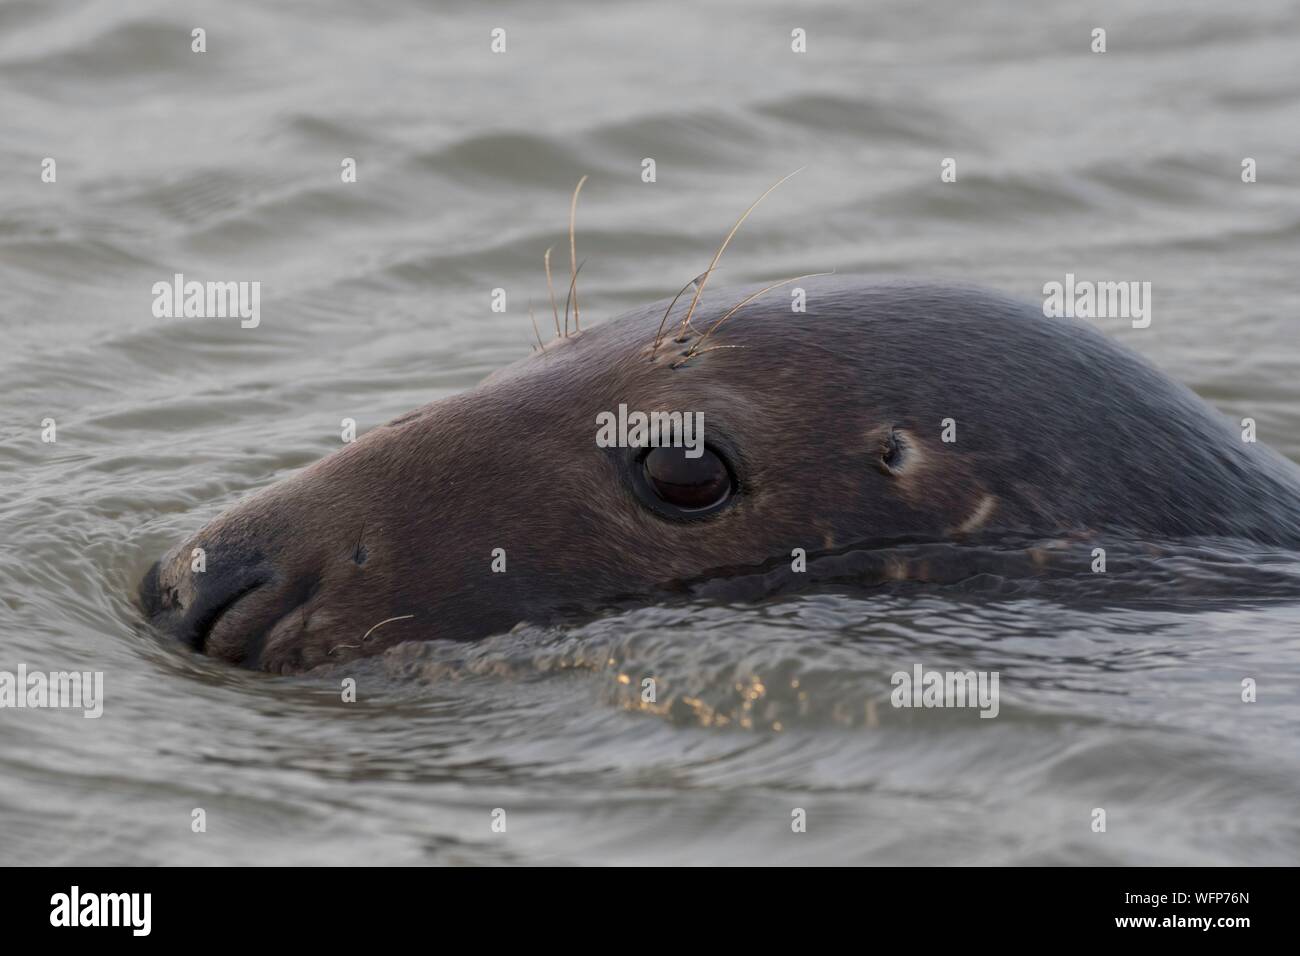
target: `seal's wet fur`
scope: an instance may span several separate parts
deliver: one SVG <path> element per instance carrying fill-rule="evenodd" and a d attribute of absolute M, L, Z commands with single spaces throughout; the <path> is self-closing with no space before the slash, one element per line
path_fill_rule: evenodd
<path fill-rule="evenodd" d="M 1261 445 L 1243 443 L 1239 428 L 1137 355 L 1081 321 L 1044 318 L 1041 308 L 976 288 L 921 281 L 806 280 L 807 312 L 792 312 L 787 291 L 748 304 L 708 341 L 731 346 L 683 360 L 708 327 L 749 291 L 708 288 L 682 342 L 677 328 L 651 349 L 667 300 L 585 330 L 493 374 L 474 389 L 403 416 L 227 511 L 164 559 L 141 586 L 144 605 L 156 624 L 212 655 L 251 667 L 286 672 L 375 652 L 401 641 L 476 637 L 629 598 L 651 599 L 664 586 L 788 558 L 795 547 L 811 555 L 888 540 L 960 540 L 971 533 L 1090 536 L 1112 530 L 1137 538 L 1227 537 L 1286 547 L 1300 543 L 1300 477 L 1295 466 Z M 703 411 L 706 442 L 730 463 L 737 489 L 727 507 L 698 520 L 669 520 L 638 501 L 631 479 L 636 450 L 597 447 L 596 415 L 624 404 L 642 411 Z M 198 546 L 207 552 L 207 572 L 191 573 L 190 554 Z M 506 552 L 506 573 L 492 572 L 493 550 Z M 954 420 L 956 442 L 943 442 L 944 419 Z"/>

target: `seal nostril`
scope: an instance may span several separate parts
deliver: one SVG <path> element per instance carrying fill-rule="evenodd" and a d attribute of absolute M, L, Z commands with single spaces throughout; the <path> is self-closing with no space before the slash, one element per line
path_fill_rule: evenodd
<path fill-rule="evenodd" d="M 257 553 L 238 548 L 209 549 L 206 570 L 192 569 L 187 560 L 175 561 L 169 567 L 161 566 L 147 574 L 141 588 L 142 601 L 154 623 L 194 650 L 205 651 L 208 640 L 223 616 L 252 593 L 275 578 L 274 569 Z"/>

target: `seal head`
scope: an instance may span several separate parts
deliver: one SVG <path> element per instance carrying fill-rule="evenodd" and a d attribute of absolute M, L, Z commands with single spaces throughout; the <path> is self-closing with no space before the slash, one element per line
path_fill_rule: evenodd
<path fill-rule="evenodd" d="M 1295 466 L 1261 446 L 1242 443 L 1234 427 L 1188 390 L 1085 323 L 1043 317 L 1042 310 L 981 289 L 921 282 L 835 279 L 805 281 L 806 312 L 793 312 L 784 294 L 752 301 L 704 340 L 705 333 L 746 293 L 709 289 L 683 332 L 679 309 L 654 347 L 666 301 L 563 339 L 491 376 L 468 392 L 416 409 L 232 508 L 162 559 L 141 584 L 142 603 L 156 624 L 200 651 L 249 667 L 284 673 L 373 653 L 409 640 L 468 639 L 662 593 L 672 586 L 789 560 L 794 548 L 809 554 L 902 541 L 959 541 L 978 535 L 1095 534 L 1109 529 L 1149 538 L 1221 536 L 1288 546 L 1300 542 L 1300 484 Z M 622 406 L 642 412 L 703 413 L 703 453 L 598 445 L 598 422 Z M 191 571 L 192 549 L 205 549 L 206 571 Z"/>

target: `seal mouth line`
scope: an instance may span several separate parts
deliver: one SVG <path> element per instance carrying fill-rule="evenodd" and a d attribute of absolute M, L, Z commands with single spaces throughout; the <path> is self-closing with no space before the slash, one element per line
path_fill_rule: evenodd
<path fill-rule="evenodd" d="M 319 590 L 319 578 L 297 588 L 296 595 L 299 599 L 256 632 L 248 642 L 241 665 L 256 669 L 259 665 L 268 639 L 278 625 L 296 611 L 306 606 Z M 303 627 L 306 628 L 306 616 L 304 611 Z"/>
<path fill-rule="evenodd" d="M 252 582 L 232 595 L 229 600 L 215 609 L 195 624 L 193 639 L 191 644 L 195 650 L 201 653 L 206 653 L 208 639 L 221 619 L 245 597 L 262 586 L 265 582 L 260 580 Z"/>

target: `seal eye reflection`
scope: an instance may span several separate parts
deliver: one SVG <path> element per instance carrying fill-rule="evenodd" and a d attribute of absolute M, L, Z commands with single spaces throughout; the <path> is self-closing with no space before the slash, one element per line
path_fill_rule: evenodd
<path fill-rule="evenodd" d="M 640 471 L 647 489 L 661 506 L 655 510 L 671 515 L 693 516 L 716 509 L 730 498 L 734 486 L 731 473 L 725 462 L 711 449 L 704 447 L 698 457 L 687 457 L 685 448 L 677 447 L 658 447 L 649 449 L 640 459 Z"/>

